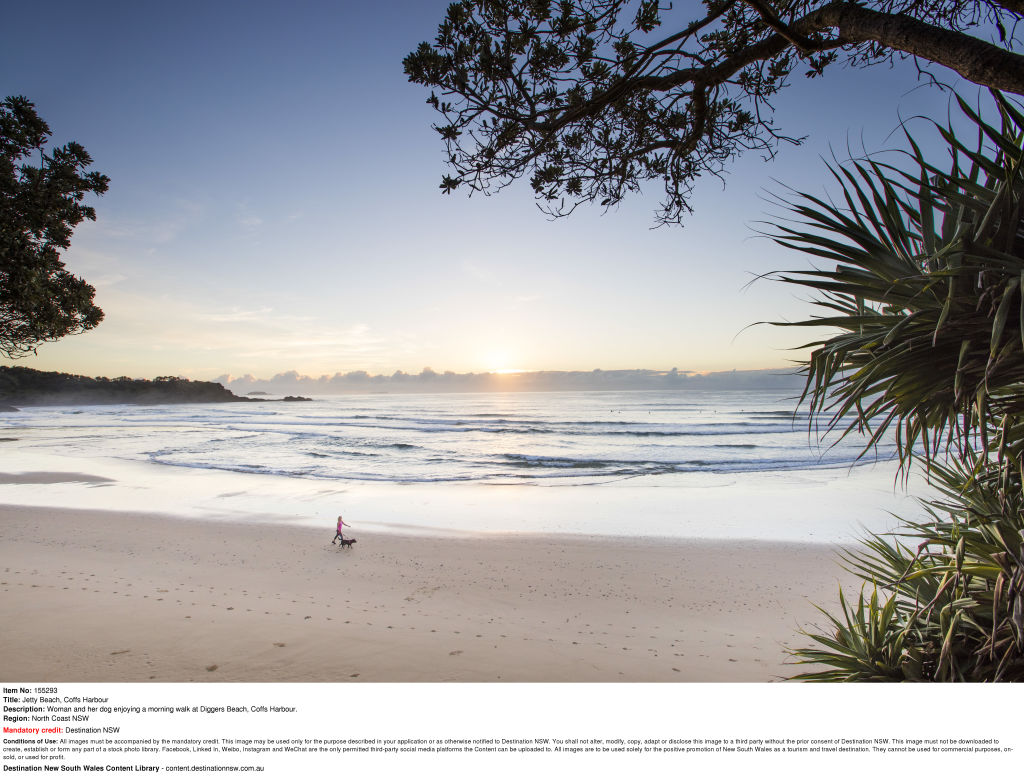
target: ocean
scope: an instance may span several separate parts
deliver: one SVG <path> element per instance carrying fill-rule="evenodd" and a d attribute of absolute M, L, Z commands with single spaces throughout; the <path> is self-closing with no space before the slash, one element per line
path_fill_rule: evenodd
<path fill-rule="evenodd" d="M 56 451 L 70 457 L 100 455 L 163 465 L 326 480 L 404 482 L 472 482 L 494 484 L 574 485 L 695 472 L 714 473 L 848 467 L 857 463 L 861 440 L 820 444 L 790 394 L 644 392 L 487 393 L 475 394 L 321 396 L 313 401 L 151 406 L 33 407 L 6 417 L 8 431 L 31 435 L 24 441 L 29 449 Z M 892 457 L 891 445 L 869 455 L 869 460 Z"/>
<path fill-rule="evenodd" d="M 862 439 L 819 440 L 789 393 L 634 391 L 322 396 L 311 401 L 147 406 L 125 405 L 26 408 L 3 416 L 5 470 L 88 472 L 109 482 L 68 480 L 35 487 L 31 496 L 22 481 L 0 485 L 3 502 L 149 510 L 184 514 L 324 520 L 348 503 L 371 508 L 374 528 L 422 530 L 521 530 L 600 534 L 716 536 L 736 515 L 751 513 L 743 499 L 759 501 L 765 527 L 753 515 L 731 534 L 754 538 L 780 535 L 767 525 L 772 514 L 788 513 L 786 538 L 810 540 L 835 533 L 798 527 L 800 508 L 789 501 L 765 503 L 764 493 L 792 499 L 792 488 L 831 489 L 844 482 L 864 504 L 885 505 L 894 495 L 891 443 L 861 458 Z M 697 514 L 710 491 L 725 490 L 702 507 L 719 515 Z M 398 498 L 388 486 L 406 486 Z M 414 492 L 417 507 L 407 508 Z"/>

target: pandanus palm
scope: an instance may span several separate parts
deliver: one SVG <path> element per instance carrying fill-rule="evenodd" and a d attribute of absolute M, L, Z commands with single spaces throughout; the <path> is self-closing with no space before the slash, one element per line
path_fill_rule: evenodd
<path fill-rule="evenodd" d="M 871 158 L 830 167 L 843 192 L 836 202 L 801 194 L 785 202 L 797 223 L 775 224 L 770 235 L 779 243 L 825 261 L 826 268 L 778 274 L 777 279 L 810 290 L 824 314 L 786 326 L 826 327 L 829 335 L 810 344 L 804 395 L 813 419 L 836 434 L 867 433 L 866 451 L 884 437 L 894 433 L 904 473 L 917 460 L 941 494 L 927 504 L 931 522 L 906 522 L 894 537 L 871 536 L 859 550 L 844 554 L 845 564 L 866 583 L 854 602 L 841 595 L 839 616 L 829 615 L 829 630 L 810 634 L 817 645 L 792 652 L 799 664 L 826 667 L 794 678 L 824 680 L 1024 680 L 1024 503 L 1022 499 L 1024 424 L 1024 114 L 997 93 L 990 121 L 958 98 L 969 141 L 962 128 L 936 126 L 950 154 L 945 165 L 929 161 L 910 132 L 903 164 L 888 164 Z"/>

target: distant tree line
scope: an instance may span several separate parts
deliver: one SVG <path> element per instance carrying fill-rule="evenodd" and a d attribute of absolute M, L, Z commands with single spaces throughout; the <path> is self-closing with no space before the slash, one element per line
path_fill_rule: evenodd
<path fill-rule="evenodd" d="M 127 403 L 148 404 L 259 401 L 263 400 L 237 396 L 219 383 L 192 380 L 164 375 L 151 380 L 125 377 L 92 377 L 56 372 L 46 372 L 18 366 L 0 366 L 0 402 L 15 405 L 50 405 Z"/>

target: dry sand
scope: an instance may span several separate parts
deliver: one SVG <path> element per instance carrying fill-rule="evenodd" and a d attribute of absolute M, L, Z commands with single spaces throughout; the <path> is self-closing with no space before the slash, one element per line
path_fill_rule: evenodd
<path fill-rule="evenodd" d="M 358 544 L 347 550 L 330 545 L 333 527 L 309 528 L 122 513 L 0 506 L 0 679 L 32 681 L 482 682 L 497 681 L 566 682 L 769 681 L 792 673 L 783 647 L 800 641 L 795 630 L 821 618 L 811 604 L 835 601 L 838 579 L 846 580 L 828 546 L 758 542 L 738 543 L 518 536 L 440 538 L 354 532 Z"/>

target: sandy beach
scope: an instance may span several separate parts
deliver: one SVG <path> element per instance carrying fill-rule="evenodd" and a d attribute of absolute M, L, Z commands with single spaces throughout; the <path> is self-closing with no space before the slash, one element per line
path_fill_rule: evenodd
<path fill-rule="evenodd" d="M 828 545 L 741 541 L 588 538 L 550 535 L 418 536 L 352 531 L 358 542 L 351 550 L 331 546 L 332 526 L 322 528 L 31 506 L 0 506 L 0 607 L 5 625 L 0 636 L 0 670 L 5 681 L 254 682 L 767 682 L 792 673 L 783 645 L 798 643 L 797 629 L 821 618 L 812 604 L 834 602 L 839 579 L 846 579 Z M 67 475 L 39 473 L 40 485 Z"/>

